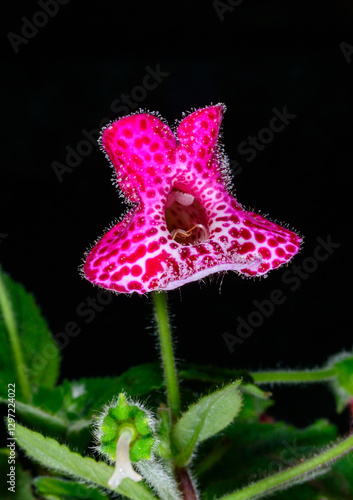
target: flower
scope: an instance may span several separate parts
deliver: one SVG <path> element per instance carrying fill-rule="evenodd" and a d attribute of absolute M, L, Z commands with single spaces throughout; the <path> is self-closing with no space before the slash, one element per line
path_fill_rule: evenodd
<path fill-rule="evenodd" d="M 132 462 L 136 463 L 141 461 L 147 461 L 153 459 L 153 450 L 157 447 L 158 443 L 155 431 L 156 423 L 152 413 L 138 403 L 134 402 L 126 397 L 124 393 L 120 393 L 112 402 L 104 407 L 102 412 L 95 424 L 93 431 L 96 443 L 95 450 L 110 462 L 115 462 L 114 472 L 107 484 L 112 488 L 116 488 L 126 476 L 136 482 L 141 480 L 142 476 L 136 472 L 132 466 Z"/>
<path fill-rule="evenodd" d="M 219 142 L 220 128 L 225 105 L 217 104 L 192 112 L 181 120 L 174 135 L 170 128 L 157 115 L 145 112 L 124 117 L 108 125 L 102 132 L 101 144 L 116 171 L 117 181 L 123 194 L 134 206 L 120 222 L 112 227 L 99 239 L 88 253 L 83 269 L 84 276 L 94 284 L 119 293 L 144 293 L 155 290 L 171 290 L 211 274 L 230 270 L 249 277 L 264 275 L 288 262 L 300 250 L 301 238 L 292 231 L 242 207 L 231 193 L 231 186 L 227 159 Z"/>

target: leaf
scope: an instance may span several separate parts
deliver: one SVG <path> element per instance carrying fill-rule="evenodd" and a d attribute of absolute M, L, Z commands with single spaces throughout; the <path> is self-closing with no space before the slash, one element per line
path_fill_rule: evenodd
<path fill-rule="evenodd" d="M 221 431 L 232 422 L 239 412 L 241 407 L 241 397 L 238 389 L 240 382 L 236 381 L 228 386 L 200 399 L 197 403 L 193 404 L 181 417 L 173 429 L 172 434 L 172 441 L 178 452 L 176 460 L 179 466 L 185 464 L 190 458 L 196 445 Z"/>
<path fill-rule="evenodd" d="M 337 408 L 337 412 L 341 413 L 352 397 L 353 399 L 353 358 L 351 353 L 345 352 L 332 358 L 331 361 L 336 372 L 336 377 L 330 384 L 335 396 Z"/>
<path fill-rule="evenodd" d="M 222 440 L 225 440 L 228 446 L 222 456 L 216 461 L 212 460 L 215 448 L 219 445 L 219 440 L 215 443 L 205 443 L 198 458 L 199 462 L 194 469 L 196 475 L 199 471 L 199 485 L 204 494 L 204 498 L 212 500 L 220 495 L 244 486 L 295 464 L 304 456 L 312 455 L 316 451 L 328 444 L 337 437 L 337 428 L 325 420 L 320 420 L 305 429 L 298 429 L 282 422 L 268 423 L 253 422 L 249 423 L 238 419 L 232 425 L 228 426 L 222 434 Z"/>
<path fill-rule="evenodd" d="M 58 348 L 38 307 L 32 295 L 25 290 L 23 286 L 15 282 L 0 269 L 0 342 L 1 346 L 0 357 L 0 396 L 7 397 L 7 383 L 16 383 L 16 398 L 24 400 L 28 399 L 19 370 L 23 371 L 23 376 L 27 378 L 27 385 L 33 393 L 40 385 L 49 388 L 53 388 L 58 378 L 60 357 Z M 21 359 L 21 366 L 18 365 Z"/>
<path fill-rule="evenodd" d="M 102 487 L 108 489 L 107 484 L 113 473 L 113 467 L 109 466 L 103 462 L 97 462 L 93 459 L 89 457 L 83 457 L 77 453 L 71 451 L 65 446 L 51 438 L 47 438 L 16 423 L 16 433 L 17 443 L 26 451 L 27 455 L 47 468 L 52 469 L 61 473 Z M 133 500 L 156 500 L 143 483 L 136 483 L 130 479 L 125 478 L 119 487 L 113 490 Z"/>
<path fill-rule="evenodd" d="M 81 499 L 100 500 L 109 500 L 109 496 L 96 489 L 74 481 L 53 477 L 44 476 L 36 478 L 34 482 L 39 495 L 46 497 L 49 495 L 56 496 L 63 500 Z"/>

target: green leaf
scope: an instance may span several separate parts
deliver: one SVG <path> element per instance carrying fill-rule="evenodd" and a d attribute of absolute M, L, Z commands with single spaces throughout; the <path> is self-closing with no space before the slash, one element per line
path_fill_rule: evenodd
<path fill-rule="evenodd" d="M 331 363 L 333 362 L 333 366 L 335 370 L 336 374 L 336 378 L 331 382 L 331 386 L 333 390 L 335 397 L 337 406 L 337 410 L 339 413 L 342 412 L 345 407 L 348 403 L 353 397 L 353 358 L 351 353 L 345 352 L 341 354 L 332 358 Z"/>
<path fill-rule="evenodd" d="M 97 462 L 89 457 L 83 457 L 77 453 L 71 451 L 65 446 L 51 438 L 47 438 L 16 423 L 16 436 L 18 445 L 24 449 L 29 457 L 46 467 L 64 474 L 104 488 L 109 489 L 107 484 L 113 473 L 113 467 L 109 466 L 103 462 Z M 125 478 L 119 487 L 113 490 L 133 500 L 156 500 L 156 497 L 151 494 L 143 483 L 136 483 L 130 479 Z"/>
<path fill-rule="evenodd" d="M 50 496 L 56 496 L 63 500 L 78 500 L 82 499 L 99 500 L 109 500 L 109 496 L 96 489 L 77 482 L 54 477 L 45 476 L 36 478 L 34 482 L 39 495 L 46 497 Z"/>
<path fill-rule="evenodd" d="M 240 382 L 236 381 L 228 386 L 200 399 L 197 403 L 193 404 L 181 417 L 173 429 L 172 434 L 172 441 L 178 452 L 177 461 L 178 465 L 182 465 L 188 462 L 196 445 L 221 431 L 232 422 L 239 412 L 241 407 L 241 397 L 238 389 Z"/>
<path fill-rule="evenodd" d="M 212 500 L 221 495 L 268 476 L 299 462 L 303 456 L 311 455 L 334 440 L 337 436 L 337 428 L 325 420 L 320 420 L 305 429 L 298 429 L 282 422 L 268 423 L 262 423 L 253 421 L 247 422 L 238 419 L 232 425 L 228 426 L 222 434 L 222 438 L 214 443 L 205 443 L 198 457 L 199 462 L 195 468 L 195 474 L 199 474 L 199 484 L 205 499 Z M 222 445 L 223 440 L 224 452 L 217 462 L 213 460 L 214 450 Z"/>
<path fill-rule="evenodd" d="M 16 399 L 28 402 L 32 394 L 40 385 L 50 389 L 54 387 L 58 377 L 59 369 L 59 351 L 53 339 L 46 323 L 32 295 L 25 290 L 22 285 L 15 282 L 0 269 L 0 342 L 1 346 L 0 357 L 0 396 L 7 397 L 7 384 L 16 383 Z"/>

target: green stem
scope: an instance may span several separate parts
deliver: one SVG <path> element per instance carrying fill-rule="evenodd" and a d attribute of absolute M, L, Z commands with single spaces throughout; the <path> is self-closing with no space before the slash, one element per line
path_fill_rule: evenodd
<path fill-rule="evenodd" d="M 298 371 L 294 371 L 290 370 L 282 371 L 270 371 L 258 372 L 250 373 L 253 379 L 256 384 L 283 383 L 317 382 L 325 381 L 333 378 L 336 376 L 336 372 L 335 368 L 329 368 L 325 369 L 310 370 Z"/>
<path fill-rule="evenodd" d="M 14 360 L 14 364 L 18 383 L 20 387 L 20 391 L 26 403 L 31 400 L 31 391 L 29 381 L 25 369 L 25 365 L 18 332 L 17 329 L 16 322 L 9 298 L 7 294 L 5 284 L 2 278 L 0 268 L 0 308 L 3 318 L 5 327 L 8 333 L 9 338 Z"/>
<path fill-rule="evenodd" d="M 297 484 L 313 478 L 316 475 L 321 473 L 320 469 L 325 469 L 321 472 L 326 472 L 327 468 L 331 465 L 331 461 L 339 459 L 346 453 L 353 449 L 353 434 L 346 439 L 341 441 L 327 450 L 291 468 L 276 474 L 235 492 L 221 498 L 220 500 L 249 500 L 262 497 L 275 491 L 283 489 L 291 485 Z"/>
<path fill-rule="evenodd" d="M 173 351 L 170 327 L 168 317 L 166 294 L 163 292 L 152 292 L 155 311 L 155 315 L 158 328 L 160 343 L 162 361 L 166 382 L 169 408 L 170 408 L 172 419 L 174 421 L 180 416 L 180 398 Z"/>

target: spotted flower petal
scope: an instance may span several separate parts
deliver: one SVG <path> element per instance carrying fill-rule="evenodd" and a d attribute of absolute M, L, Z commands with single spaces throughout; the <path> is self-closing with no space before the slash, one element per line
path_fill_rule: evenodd
<path fill-rule="evenodd" d="M 120 222 L 105 233 L 88 254 L 83 269 L 84 276 L 94 284 L 117 292 L 126 293 L 136 292 L 141 294 L 154 290 L 170 290 L 214 273 L 231 270 L 246 276 L 262 276 L 288 262 L 299 251 L 301 239 L 297 234 L 270 221 L 258 214 L 244 210 L 230 192 L 230 179 L 227 169 L 227 162 L 219 142 L 219 132 L 225 106 L 219 104 L 192 112 L 180 122 L 175 135 L 166 124 L 153 114 L 141 113 L 125 117 L 109 125 L 103 130 L 101 142 L 116 171 L 118 183 L 124 195 L 134 206 Z"/>

